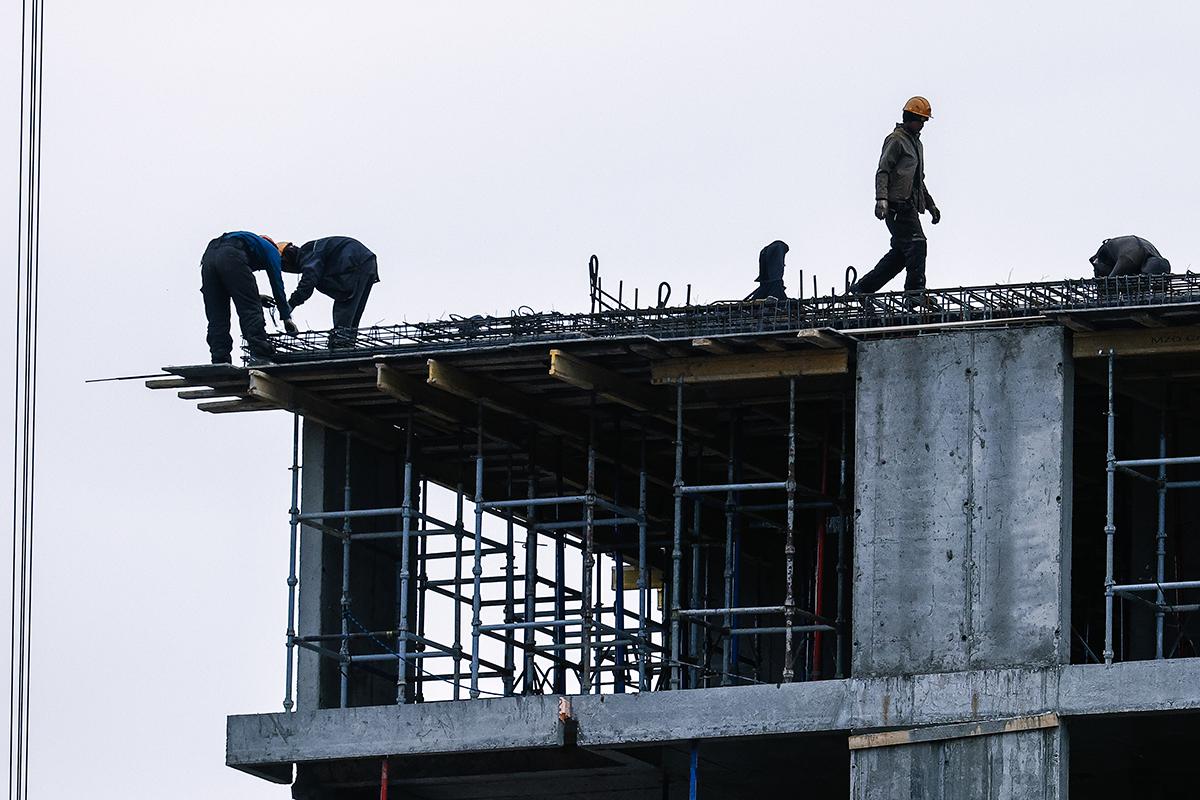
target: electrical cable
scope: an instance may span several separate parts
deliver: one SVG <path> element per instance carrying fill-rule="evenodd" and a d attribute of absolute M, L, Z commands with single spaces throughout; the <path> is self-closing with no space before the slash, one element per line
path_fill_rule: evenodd
<path fill-rule="evenodd" d="M 21 24 L 21 60 L 19 90 L 18 219 L 14 355 L 12 572 L 10 601 L 9 744 L 9 800 L 27 800 L 29 752 L 34 533 L 34 484 L 35 468 L 40 220 L 41 132 L 44 38 L 44 0 L 22 1 Z"/>

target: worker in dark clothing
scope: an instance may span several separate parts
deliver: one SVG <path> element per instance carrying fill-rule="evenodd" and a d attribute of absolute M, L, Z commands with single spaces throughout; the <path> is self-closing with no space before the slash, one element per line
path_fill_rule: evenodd
<path fill-rule="evenodd" d="M 764 300 L 770 298 L 782 301 L 787 299 L 786 290 L 783 279 L 785 270 L 784 258 L 790 247 L 784 242 L 777 240 L 764 247 L 760 252 L 759 262 L 759 275 L 756 281 L 761 285 L 746 299 L 751 300 Z"/>
<path fill-rule="evenodd" d="M 230 301 L 237 310 L 241 332 L 252 356 L 269 359 L 273 352 L 266 333 L 263 311 L 264 301 L 260 295 L 254 272 L 266 270 L 274 300 L 287 331 L 294 334 L 298 330 L 291 319 L 291 310 L 285 294 L 278 249 L 270 239 L 250 232 L 238 231 L 224 234 L 210 242 L 201 260 L 201 287 L 208 324 L 207 341 L 213 363 L 231 363 L 233 342 L 230 333 Z"/>
<path fill-rule="evenodd" d="M 353 340 L 352 331 L 358 329 L 373 284 L 379 281 L 376 256 L 360 242 L 352 238 L 336 236 L 310 241 L 298 247 L 288 242 L 279 243 L 283 271 L 301 274 L 299 283 L 289 298 L 290 307 L 298 307 L 310 298 L 314 289 L 332 298 L 334 302 L 332 311 L 334 334 L 331 338 L 331 346 L 345 346 Z"/>
<path fill-rule="evenodd" d="M 1129 235 L 1104 240 L 1094 256 L 1089 259 L 1093 267 L 1095 278 L 1118 277 L 1132 275 L 1144 275 L 1167 274 L 1171 268 L 1169 261 L 1163 258 L 1155 246 L 1139 236 Z"/>
<path fill-rule="evenodd" d="M 904 106 L 903 119 L 885 139 L 875 179 L 875 217 L 884 221 L 891 235 L 890 249 L 871 271 L 854 283 L 849 291 L 859 294 L 875 293 L 902 270 L 906 271 L 905 290 L 915 294 L 924 291 L 927 243 L 919 215 L 929 210 L 933 225 L 940 222 L 941 214 L 925 183 L 923 146 L 920 137 L 925 122 L 932 118 L 930 102 L 918 96 L 910 99 Z"/>

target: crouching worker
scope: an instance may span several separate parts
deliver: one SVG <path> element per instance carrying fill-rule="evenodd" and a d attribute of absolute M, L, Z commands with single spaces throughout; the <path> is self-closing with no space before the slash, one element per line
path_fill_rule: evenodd
<path fill-rule="evenodd" d="M 1146 275 L 1169 274 L 1171 267 L 1169 261 L 1163 258 L 1155 246 L 1141 237 L 1131 235 L 1106 239 L 1094 255 L 1089 260 L 1093 267 L 1095 278 L 1119 277 L 1133 275 Z"/>
<path fill-rule="evenodd" d="M 231 363 L 233 343 L 231 333 L 230 301 L 237 311 L 241 333 L 252 356 L 263 359 L 270 358 L 273 352 L 267 336 L 263 311 L 264 299 L 260 294 L 254 272 L 266 270 L 274 301 L 287 332 L 295 334 L 298 330 L 293 322 L 283 283 L 278 249 L 269 238 L 245 231 L 237 231 L 223 234 L 210 242 L 202 257 L 201 266 L 202 292 L 207 320 L 207 339 L 212 363 Z"/>
<path fill-rule="evenodd" d="M 353 343 L 353 331 L 359 327 L 373 284 L 379 281 L 376 256 L 360 242 L 352 238 L 336 236 L 310 241 L 298 247 L 288 242 L 279 243 L 283 271 L 302 275 L 288 302 L 294 309 L 308 300 L 315 289 L 333 300 L 332 318 L 334 331 L 330 338 L 330 347 L 345 347 Z"/>

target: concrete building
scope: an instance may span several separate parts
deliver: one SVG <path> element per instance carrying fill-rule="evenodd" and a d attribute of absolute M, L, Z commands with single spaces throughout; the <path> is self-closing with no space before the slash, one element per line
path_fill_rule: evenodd
<path fill-rule="evenodd" d="M 588 314 L 472 319 L 362 331 L 353 346 L 330 351 L 325 333 L 277 339 L 277 363 L 256 368 L 176 367 L 151 387 L 176 388 L 214 414 L 278 408 L 296 414 L 293 515 L 272 532 L 289 562 L 284 711 L 229 717 L 227 763 L 311 798 L 759 798 L 950 798 L 1183 797 L 1195 790 L 1196 772 L 1185 756 L 1200 739 L 1199 544 L 1193 539 L 1200 482 L 1200 275 L 975 288 L 932 293 L 939 310 L 907 311 L 899 295 L 642 310 L 607 305 Z"/>

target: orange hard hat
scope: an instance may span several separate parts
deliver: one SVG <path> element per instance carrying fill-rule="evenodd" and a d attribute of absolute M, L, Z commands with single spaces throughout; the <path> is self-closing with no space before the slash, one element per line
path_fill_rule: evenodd
<path fill-rule="evenodd" d="M 932 119 L 931 106 L 930 102 L 924 97 L 920 96 L 914 96 L 908 100 L 904 106 L 903 111 L 912 113 L 928 119 Z"/>
<path fill-rule="evenodd" d="M 281 241 L 277 242 L 273 242 L 281 256 L 282 256 L 286 248 L 291 245 L 291 242 L 285 241 Z"/>

